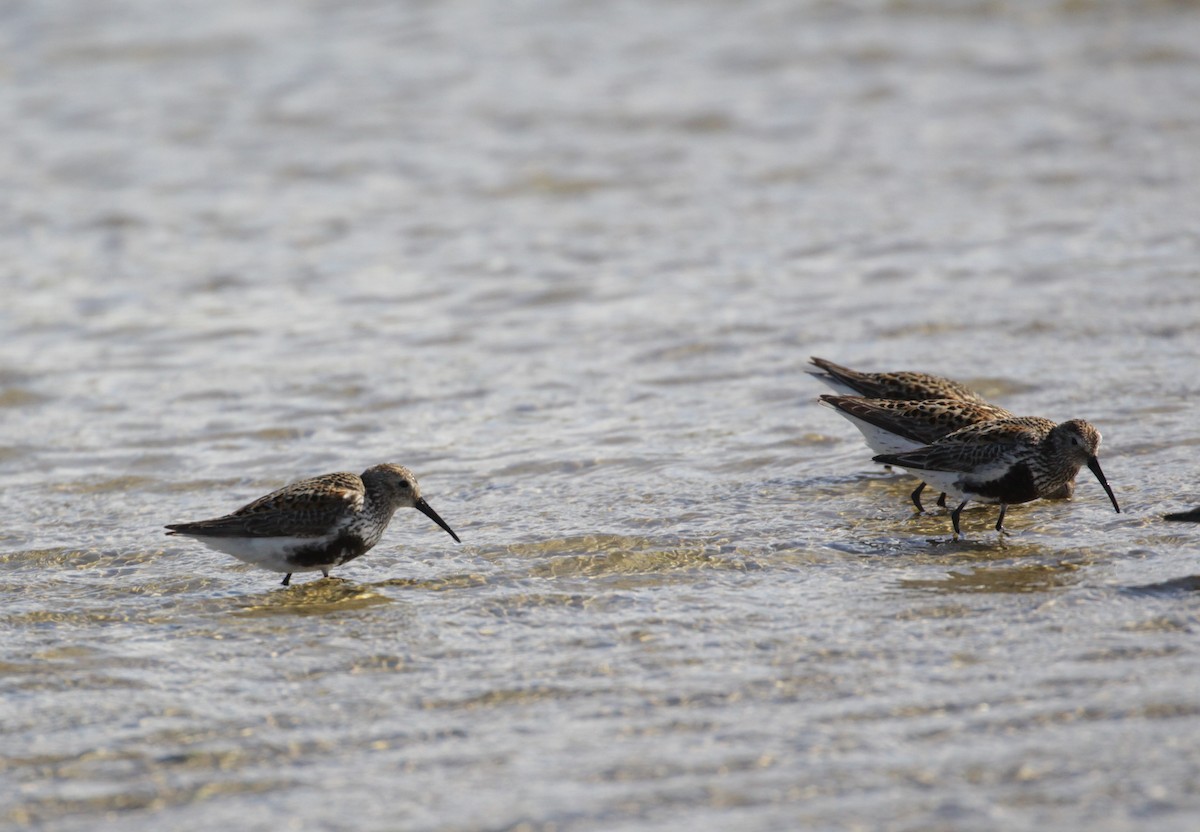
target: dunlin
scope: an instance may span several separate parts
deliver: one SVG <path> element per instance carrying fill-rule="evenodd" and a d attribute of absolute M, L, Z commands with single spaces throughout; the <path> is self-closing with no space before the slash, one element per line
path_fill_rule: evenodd
<path fill-rule="evenodd" d="M 408 469 L 396 464 L 380 464 L 367 469 L 360 476 L 349 473 L 331 473 L 296 482 L 258 499 L 228 515 L 208 520 L 167 525 L 168 535 L 184 535 L 245 562 L 285 574 L 282 584 L 288 586 L 293 572 L 320 571 L 327 578 L 330 569 L 362 555 L 378 543 L 397 509 L 411 506 L 429 517 L 457 542 L 459 538 L 421 496 L 416 478 Z"/>
<path fill-rule="evenodd" d="M 809 362 L 819 370 L 808 372 L 840 394 L 880 399 L 908 400 L 943 399 L 956 399 L 983 404 L 988 404 L 984 398 L 964 385 L 950 379 L 918 372 L 901 372 L 867 373 L 856 371 L 813 356 Z"/>
<path fill-rule="evenodd" d="M 1081 467 L 1086 464 L 1100 482 L 1118 514 L 1121 510 L 1096 457 L 1101 440 L 1100 431 L 1084 420 L 1071 420 L 1057 425 L 1050 420 L 1033 417 L 1014 417 L 983 422 L 965 427 L 914 451 L 877 455 L 874 461 L 907 469 L 931 485 L 962 501 L 950 514 L 955 535 L 960 535 L 959 516 L 969 500 L 1001 505 L 996 527 L 1001 532 L 1007 506 L 1050 496 L 1074 479 Z"/>
<path fill-rule="evenodd" d="M 824 394 L 820 398 L 821 402 L 849 420 L 862 434 L 868 446 L 877 454 L 897 454 L 915 450 L 966 426 L 993 419 L 1013 417 L 1009 411 L 994 405 L 958 399 L 896 400 Z M 910 496 L 918 511 L 924 511 L 920 496 L 927 484 L 922 481 Z M 938 505 L 945 506 L 945 494 L 938 499 Z"/>

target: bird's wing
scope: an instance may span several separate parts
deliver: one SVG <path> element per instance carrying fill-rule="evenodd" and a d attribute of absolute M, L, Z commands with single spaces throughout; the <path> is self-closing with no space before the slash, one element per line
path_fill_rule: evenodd
<path fill-rule="evenodd" d="M 967 425 L 987 420 L 1011 417 L 1011 413 L 997 406 L 953 399 L 902 400 L 870 399 L 863 397 L 826 395 L 820 397 L 821 401 L 845 415 L 856 418 L 915 443 L 927 444 Z"/>
<path fill-rule="evenodd" d="M 1005 460 L 1011 458 L 1014 448 L 1010 445 L 995 443 L 970 447 L 944 445 L 939 442 L 904 453 L 879 455 L 873 458 L 876 462 L 892 465 L 914 471 L 981 472 L 993 465 L 999 466 Z"/>
<path fill-rule="evenodd" d="M 818 368 L 822 372 L 811 372 L 811 374 L 820 378 L 838 389 L 851 390 L 860 395 L 871 397 L 880 397 L 882 388 L 873 381 L 870 375 L 859 372 L 819 357 L 811 357 L 810 364 Z"/>
<path fill-rule="evenodd" d="M 874 461 L 894 465 L 911 470 L 922 470 L 970 473 L 986 479 L 994 469 L 1001 476 L 1022 450 L 1041 441 L 1054 425 L 1049 420 L 1024 417 L 989 421 L 967 426 L 921 448 L 898 454 L 885 454 L 874 457 Z"/>
<path fill-rule="evenodd" d="M 317 537 L 326 535 L 350 512 L 361 508 L 364 500 L 364 488 L 360 479 L 352 474 L 331 474 L 294 483 L 256 500 L 227 516 L 201 521 L 168 526 L 173 532 L 214 537 L 274 537 L 278 536 Z"/>

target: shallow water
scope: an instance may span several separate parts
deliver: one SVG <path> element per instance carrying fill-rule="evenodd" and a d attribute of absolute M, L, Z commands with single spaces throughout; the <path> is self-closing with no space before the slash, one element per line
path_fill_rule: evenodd
<path fill-rule="evenodd" d="M 701 3 L 175 4 L 64 1 L 0 7 L 0 103 L 9 129 L 0 164 L 11 197 L 0 211 L 0 424 L 0 622 L 0 823 L 56 829 L 897 829 L 1193 829 L 1200 821 L 1199 528 L 1158 518 L 1200 502 L 1193 459 L 1200 294 L 1200 10 L 1189 4 L 1144 4 L 1135 13 L 1081 1 L 1036 10 L 986 3 Z M 992 507 L 964 512 L 965 540 L 951 541 L 946 514 L 912 515 L 911 480 L 872 465 L 855 429 L 814 401 L 823 388 L 804 374 L 810 354 L 868 369 L 923 369 L 962 379 L 1017 413 L 1092 420 L 1106 436 L 1100 459 L 1124 510 L 1118 516 L 1086 470 L 1073 499 L 1012 508 L 1000 539 Z M 413 511 L 400 514 L 379 547 L 323 582 L 301 574 L 293 585 L 161 532 L 163 523 L 218 515 L 293 479 L 386 461 L 408 464 L 463 546 Z"/>

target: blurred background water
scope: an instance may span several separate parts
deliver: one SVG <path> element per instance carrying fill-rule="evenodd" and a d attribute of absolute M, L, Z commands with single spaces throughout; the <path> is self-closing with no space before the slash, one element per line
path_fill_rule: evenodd
<path fill-rule="evenodd" d="M 1200 7 L 1193 3 L 815 2 L 150 2 L 146 0 L 31 0 L 0 4 L 0 288 L 0 623 L 0 820 L 10 828 L 467 830 L 758 829 L 1194 829 L 1200 821 L 1198 529 L 1162 524 L 1160 514 L 1200 503 L 1194 465 L 1200 284 Z M 960 378 L 1019 414 L 1092 420 L 1106 436 L 1100 459 L 1124 509 L 1118 516 L 1085 470 L 1073 501 L 1014 507 L 1001 540 L 990 508 L 964 512 L 965 540 L 952 543 L 945 513 L 911 514 L 912 480 L 872 465 L 855 429 L 814 402 L 822 387 L 803 373 L 810 354 L 866 369 L 918 369 Z M 379 547 L 325 581 L 280 579 L 161 532 L 163 523 L 219 515 L 295 478 L 384 462 L 408 464 L 463 546 L 411 511 L 398 516 Z"/>

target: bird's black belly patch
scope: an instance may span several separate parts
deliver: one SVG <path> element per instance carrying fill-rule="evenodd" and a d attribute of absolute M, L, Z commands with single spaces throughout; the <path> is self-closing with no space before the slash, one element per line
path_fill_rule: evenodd
<path fill-rule="evenodd" d="M 312 567 L 333 566 L 345 563 L 365 553 L 369 548 L 360 537 L 350 535 L 341 535 L 330 542 L 295 549 L 288 558 L 289 562 L 298 567 Z"/>
<path fill-rule="evenodd" d="M 1027 464 L 1021 463 L 1012 467 L 1003 477 L 983 482 L 971 483 L 971 490 L 983 497 L 991 498 L 1003 503 L 1014 504 L 1031 501 L 1039 497 L 1030 468 Z"/>

